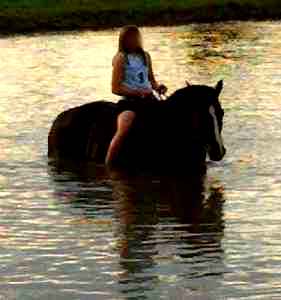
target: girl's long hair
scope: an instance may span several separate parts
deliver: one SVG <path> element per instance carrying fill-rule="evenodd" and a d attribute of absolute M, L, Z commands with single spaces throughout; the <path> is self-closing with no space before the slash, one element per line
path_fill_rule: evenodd
<path fill-rule="evenodd" d="M 141 37 L 141 33 L 138 27 L 134 25 L 127 25 L 129 26 L 124 26 L 121 30 L 119 36 L 119 42 L 118 51 L 125 54 L 126 58 L 130 51 L 126 45 L 126 41 L 129 36 L 133 34 L 137 35 Z M 142 45 L 139 45 L 139 46 L 136 50 L 137 53 L 141 55 L 145 64 L 147 64 L 147 58 L 144 50 Z"/>

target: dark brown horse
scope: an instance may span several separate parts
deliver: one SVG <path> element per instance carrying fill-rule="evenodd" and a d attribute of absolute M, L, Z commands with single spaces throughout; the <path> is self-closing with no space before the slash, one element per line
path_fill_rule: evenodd
<path fill-rule="evenodd" d="M 225 156 L 225 150 L 221 135 L 224 113 L 219 101 L 219 96 L 223 87 L 223 82 L 219 81 L 215 87 L 199 85 L 190 85 L 178 90 L 164 101 L 159 101 L 143 114 L 139 114 L 120 152 L 117 163 L 123 167 L 174 169 L 182 168 L 195 169 L 205 165 L 207 152 L 211 160 L 219 161 Z M 49 134 L 48 147 L 48 157 L 55 160 L 92 161 L 99 163 L 104 163 L 107 150 L 116 129 L 116 120 L 118 112 L 116 104 L 111 102 L 99 101 L 73 108 L 62 113 L 55 120 Z"/>

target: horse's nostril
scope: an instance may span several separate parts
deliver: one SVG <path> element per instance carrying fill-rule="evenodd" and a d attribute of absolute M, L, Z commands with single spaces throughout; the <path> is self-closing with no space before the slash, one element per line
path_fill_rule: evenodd
<path fill-rule="evenodd" d="M 223 145 L 219 152 L 217 148 L 216 150 L 214 149 L 210 149 L 209 154 L 210 159 L 213 161 L 221 161 L 225 155 L 226 153 L 226 149 Z"/>

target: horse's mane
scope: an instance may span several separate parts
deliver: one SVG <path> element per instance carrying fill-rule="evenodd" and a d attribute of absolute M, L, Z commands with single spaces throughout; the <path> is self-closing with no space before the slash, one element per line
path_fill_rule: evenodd
<path fill-rule="evenodd" d="M 217 98 L 216 92 L 214 88 L 204 85 L 190 85 L 183 88 L 177 90 L 169 96 L 166 100 L 167 104 L 174 105 L 185 105 L 189 107 L 190 108 L 208 108 Z"/>

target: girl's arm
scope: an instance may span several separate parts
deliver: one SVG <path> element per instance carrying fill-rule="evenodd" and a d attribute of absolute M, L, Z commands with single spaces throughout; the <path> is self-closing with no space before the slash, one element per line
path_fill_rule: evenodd
<path fill-rule="evenodd" d="M 123 79 L 124 75 L 124 68 L 125 58 L 123 54 L 119 53 L 114 57 L 113 62 L 112 83 L 112 93 L 121 96 L 140 97 L 144 97 L 151 93 L 151 92 L 143 90 L 137 90 L 131 89 L 122 84 Z"/>
<path fill-rule="evenodd" d="M 153 70 L 151 57 L 149 53 L 147 51 L 146 54 L 149 70 L 149 79 L 152 85 L 152 88 L 160 94 L 165 94 L 167 91 L 167 87 L 165 85 L 161 84 L 158 83 L 155 78 Z"/>

